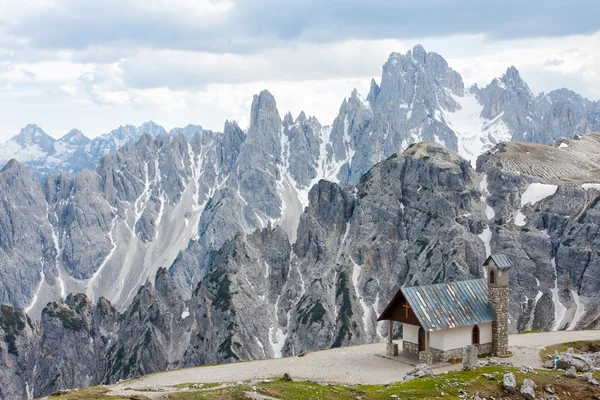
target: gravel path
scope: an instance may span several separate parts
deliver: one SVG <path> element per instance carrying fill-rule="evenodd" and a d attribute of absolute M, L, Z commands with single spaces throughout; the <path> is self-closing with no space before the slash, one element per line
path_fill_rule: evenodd
<path fill-rule="evenodd" d="M 379 357 L 376 354 L 385 352 L 385 343 L 370 344 L 326 350 L 307 354 L 302 357 L 292 357 L 190 368 L 148 375 L 135 380 L 113 386 L 113 391 L 120 391 L 126 387 L 134 389 L 160 387 L 193 382 L 200 383 L 233 382 L 264 378 L 279 377 L 286 371 L 295 379 L 311 379 L 352 384 L 383 384 L 399 381 L 413 366 Z M 600 330 L 594 331 L 567 331 L 510 335 L 509 340 L 509 347 L 514 356 L 508 359 L 516 366 L 525 365 L 541 367 L 538 354 L 543 346 L 577 340 L 600 340 Z M 436 373 L 460 368 L 460 364 L 433 369 Z"/>

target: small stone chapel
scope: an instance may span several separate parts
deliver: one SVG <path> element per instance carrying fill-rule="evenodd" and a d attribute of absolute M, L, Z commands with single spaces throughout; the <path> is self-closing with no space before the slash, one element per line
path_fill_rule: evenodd
<path fill-rule="evenodd" d="M 386 353 L 390 356 L 398 356 L 398 345 L 392 342 L 393 321 L 403 323 L 402 354 L 423 363 L 431 364 L 462 358 L 464 349 L 468 345 L 478 346 L 478 354 L 491 354 L 502 357 L 508 355 L 509 269 L 512 265 L 508 257 L 502 254 L 488 256 L 484 264 L 487 271 L 487 278 L 420 286 L 401 287 L 378 319 L 378 321 L 388 320 L 388 337 Z"/>

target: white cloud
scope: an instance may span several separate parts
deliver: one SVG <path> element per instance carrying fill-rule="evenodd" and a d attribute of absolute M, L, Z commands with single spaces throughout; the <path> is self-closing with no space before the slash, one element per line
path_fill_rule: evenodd
<path fill-rule="evenodd" d="M 462 74 L 465 82 L 485 85 L 494 78 L 505 72 L 508 66 L 513 65 L 518 69 L 524 79 L 535 93 L 545 92 L 564 87 L 571 89 L 592 100 L 597 100 L 600 96 L 600 31 L 590 35 L 569 36 L 561 38 L 544 38 L 485 43 L 484 37 L 473 38 L 475 53 L 468 56 L 448 58 L 449 65 Z"/>
<path fill-rule="evenodd" d="M 77 93 L 77 89 L 75 85 L 71 84 L 66 84 L 59 87 L 61 92 L 71 96 L 75 96 Z"/>
<path fill-rule="evenodd" d="M 38 123 L 52 135 L 61 136 L 71 128 L 80 128 L 89 136 L 100 135 L 121 124 L 138 123 L 152 119 L 170 128 L 196 122 L 210 129 L 221 130 L 225 119 L 235 119 L 246 125 L 253 95 L 266 88 L 275 95 L 281 115 L 290 109 L 295 117 L 301 110 L 314 115 L 324 124 L 331 124 L 342 101 L 355 87 L 366 96 L 371 76 L 380 81 L 381 67 L 391 52 L 404 52 L 419 42 L 429 51 L 436 51 L 446 58 L 450 66 L 461 73 L 466 84 L 486 84 L 514 64 L 535 93 L 566 86 L 596 101 L 600 96 L 600 31 L 594 34 L 566 35 L 590 29 L 548 32 L 551 37 L 531 38 L 531 33 L 523 33 L 521 39 L 501 40 L 497 37 L 518 36 L 497 33 L 507 15 L 489 22 L 493 27 L 465 26 L 465 22 L 450 24 L 441 31 L 435 22 L 442 12 L 419 19 L 425 3 L 413 5 L 418 14 L 398 14 L 404 19 L 372 15 L 379 5 L 362 8 L 323 6 L 325 11 L 321 15 L 310 8 L 322 3 L 307 1 L 260 9 L 253 2 L 228 0 L 111 0 L 101 3 L 89 0 L 0 0 L 0 106 L 4 113 L 0 125 L 0 141 L 7 139 L 28 123 Z M 418 29 L 406 37 L 403 22 Z M 275 6 L 271 0 L 260 0 L 260 4 Z M 380 22 L 381 29 L 370 29 Z M 424 38 L 409 38 L 418 34 Z"/>

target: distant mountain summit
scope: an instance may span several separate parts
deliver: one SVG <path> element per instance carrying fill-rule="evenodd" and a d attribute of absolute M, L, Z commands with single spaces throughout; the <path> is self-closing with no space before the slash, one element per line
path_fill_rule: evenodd
<path fill-rule="evenodd" d="M 54 174 L 63 171 L 76 174 L 83 169 L 95 169 L 101 157 L 114 153 L 125 144 L 136 142 L 144 133 L 154 137 L 161 135 L 176 135 L 181 133 L 189 139 L 197 133 L 206 132 L 201 126 L 189 125 L 184 128 L 175 128 L 169 133 L 161 126 L 149 120 L 138 127 L 131 125 L 122 126 L 106 134 L 90 139 L 79 130 L 73 129 L 58 140 L 48 135 L 39 127 L 33 124 L 28 125 L 6 143 L 0 145 L 0 167 L 13 158 L 23 163 L 39 178 L 43 180 L 47 174 Z"/>

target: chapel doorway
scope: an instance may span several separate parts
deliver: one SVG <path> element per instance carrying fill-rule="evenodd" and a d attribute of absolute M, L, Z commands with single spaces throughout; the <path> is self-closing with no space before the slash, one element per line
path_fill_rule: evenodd
<path fill-rule="evenodd" d="M 478 325 L 474 325 L 472 331 L 472 345 L 479 345 L 480 343 L 480 331 Z"/>
<path fill-rule="evenodd" d="M 425 345 L 425 332 L 423 328 L 421 328 L 423 327 L 419 328 L 418 337 L 418 348 L 420 352 L 426 350 Z"/>

